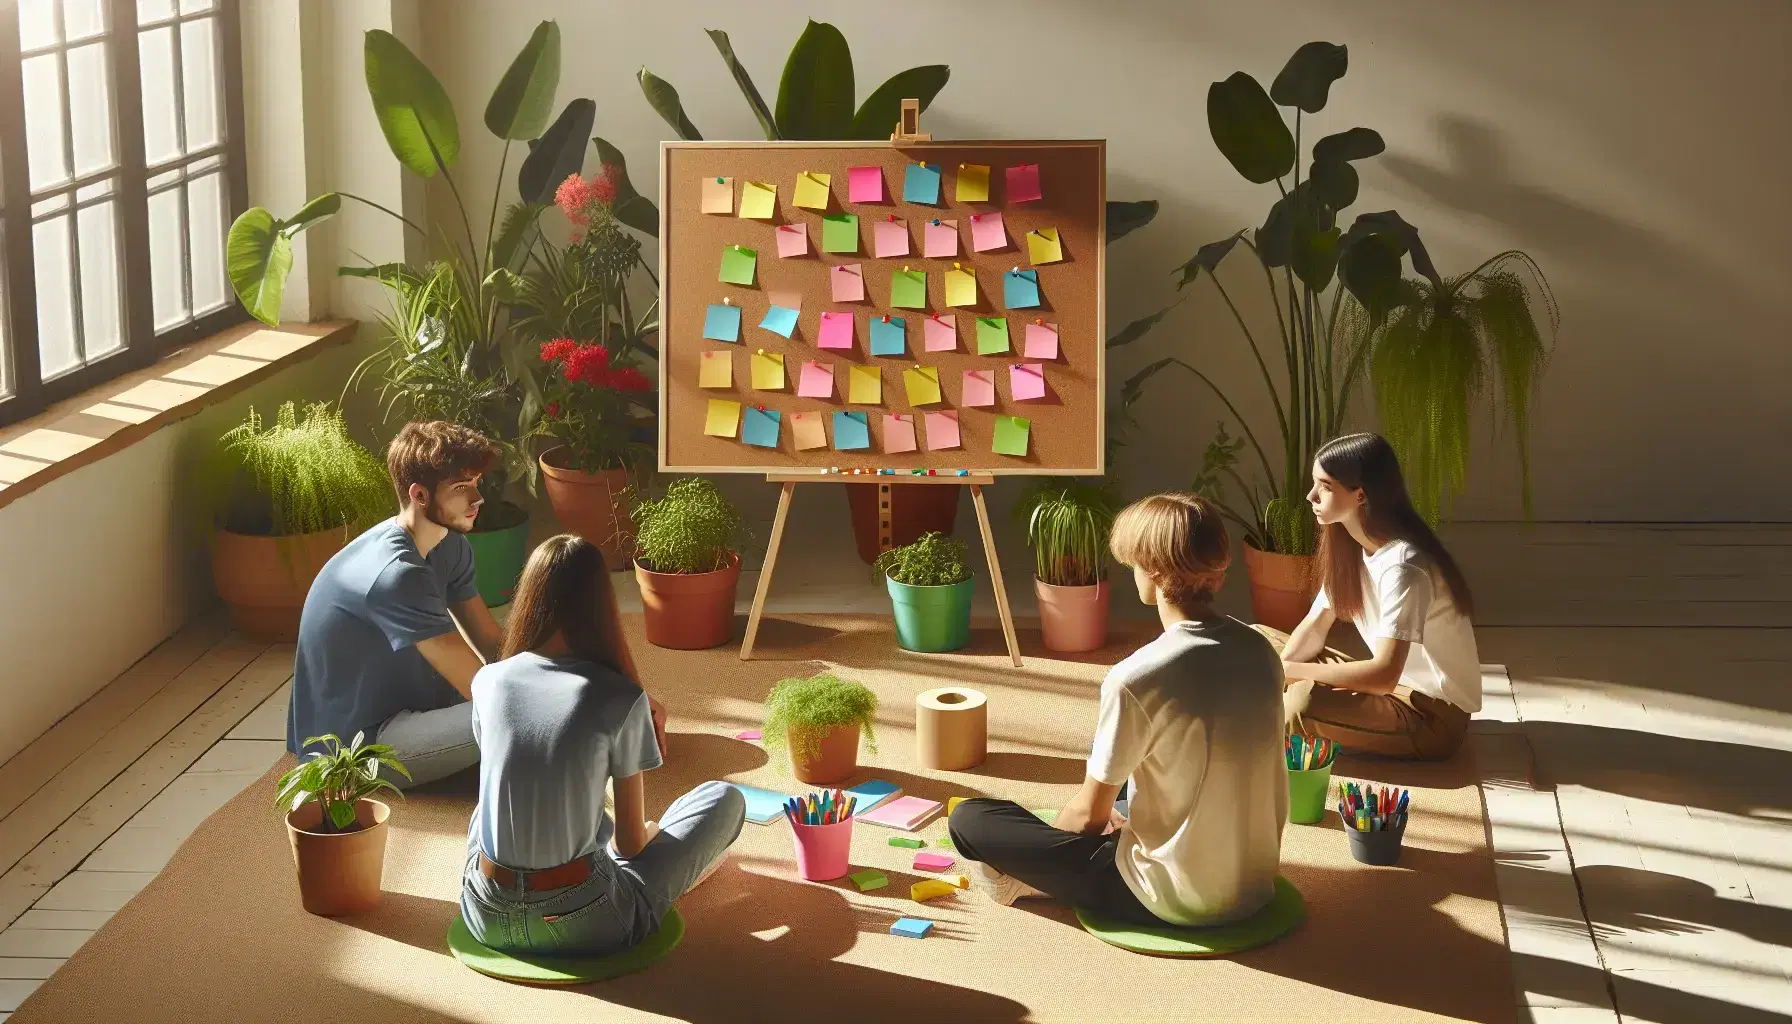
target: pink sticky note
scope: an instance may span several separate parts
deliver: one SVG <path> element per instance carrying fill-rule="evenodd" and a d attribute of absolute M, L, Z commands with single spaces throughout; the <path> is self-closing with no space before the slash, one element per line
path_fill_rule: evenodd
<path fill-rule="evenodd" d="M 908 255 L 910 251 L 910 240 L 906 224 L 900 221 L 887 220 L 875 221 L 874 247 L 876 256 L 880 258 L 899 257 Z"/>
<path fill-rule="evenodd" d="M 822 364 L 814 360 L 805 360 L 802 365 L 797 392 L 799 396 L 806 397 L 828 399 L 833 397 L 833 369 L 831 364 Z"/>
<path fill-rule="evenodd" d="M 865 294 L 860 264 L 851 264 L 831 267 L 829 275 L 833 302 L 855 302 L 864 300 Z"/>
<path fill-rule="evenodd" d="M 951 867 L 955 862 L 954 858 L 947 855 L 929 852 L 916 853 L 912 865 L 915 870 L 942 871 Z"/>
<path fill-rule="evenodd" d="M 914 414 L 884 414 L 883 422 L 884 451 L 891 454 L 915 451 L 917 449 Z"/>
<path fill-rule="evenodd" d="M 960 448 L 960 434 L 958 414 L 955 410 L 925 412 L 925 426 L 928 449 L 932 451 Z"/>
<path fill-rule="evenodd" d="M 999 212 L 972 214 L 971 219 L 972 247 L 974 251 L 981 252 L 1001 249 L 1006 247 L 1008 243 L 1004 228 L 1002 216 Z"/>
<path fill-rule="evenodd" d="M 1010 365 L 1010 386 L 1012 398 L 1017 401 L 1041 399 L 1045 397 L 1045 381 L 1043 364 L 1026 363 Z"/>
<path fill-rule="evenodd" d="M 882 171 L 879 166 L 849 167 L 849 203 L 880 203 L 884 201 L 884 191 Z"/>
<path fill-rule="evenodd" d="M 968 370 L 964 372 L 961 405 L 968 407 L 994 406 L 995 402 L 995 390 L 992 370 Z"/>
<path fill-rule="evenodd" d="M 927 317 L 924 321 L 924 350 L 929 352 L 944 351 L 954 351 L 957 347 L 957 338 L 954 314 L 935 314 Z"/>
<path fill-rule="evenodd" d="M 1039 167 L 1036 163 L 1006 167 L 1007 200 L 1014 203 L 1040 200 L 1042 196 Z"/>
<path fill-rule="evenodd" d="M 1059 344 L 1057 325 L 1040 323 L 1028 323 L 1026 328 L 1024 354 L 1029 359 L 1055 360 L 1058 356 Z"/>
<path fill-rule="evenodd" d="M 794 257 L 806 255 L 809 251 L 807 229 L 804 224 L 786 224 L 777 226 L 776 233 L 778 254 L 782 258 Z"/>
<path fill-rule="evenodd" d="M 751 741 L 763 739 L 761 730 L 746 730 L 736 733 L 736 739 Z"/>
<path fill-rule="evenodd" d="M 927 257 L 952 257 L 958 255 L 958 221 L 940 219 L 925 221 L 923 255 Z"/>
<path fill-rule="evenodd" d="M 852 349 L 854 340 L 854 315 L 847 312 L 831 312 L 825 311 L 821 313 L 817 344 L 821 349 Z"/>

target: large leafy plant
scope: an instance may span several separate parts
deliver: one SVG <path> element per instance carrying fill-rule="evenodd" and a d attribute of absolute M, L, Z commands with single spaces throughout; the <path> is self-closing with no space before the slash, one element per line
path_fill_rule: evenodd
<path fill-rule="evenodd" d="M 671 483 L 661 498 L 649 499 L 632 494 L 631 517 L 637 526 L 636 559 L 648 571 L 663 573 L 699 573 L 726 569 L 731 555 L 736 554 L 751 537 L 738 510 L 721 494 L 712 481 L 701 477 L 685 477 Z"/>
<path fill-rule="evenodd" d="M 765 700 L 765 717 L 761 732 L 763 744 L 769 752 L 788 746 L 793 760 L 808 760 L 819 756 L 822 741 L 834 727 L 858 724 L 870 753 L 878 752 L 873 724 L 878 702 L 876 694 L 863 684 L 823 672 L 811 677 L 782 679 L 775 684 Z"/>
<path fill-rule="evenodd" d="M 936 531 L 929 531 L 909 544 L 882 552 L 873 564 L 873 573 L 910 586 L 943 586 L 963 582 L 971 577 L 965 545 L 960 541 Z"/>
<path fill-rule="evenodd" d="M 347 746 L 332 734 L 307 738 L 304 747 L 322 743 L 325 749 L 310 752 L 306 761 L 283 774 L 277 784 L 276 806 L 289 814 L 309 802 L 319 802 L 323 809 L 320 827 L 325 834 L 359 831 L 355 809 L 356 802 L 383 790 L 404 795 L 394 784 L 380 774 L 381 767 L 386 767 L 410 779 L 409 770 L 393 755 L 393 748 L 384 744 L 363 744 L 364 734 L 358 731 Z"/>
<path fill-rule="evenodd" d="M 220 436 L 203 464 L 202 477 L 212 523 L 229 532 L 257 536 L 288 537 L 340 528 L 353 530 L 392 514 L 396 497 L 383 463 L 349 436 L 341 414 L 324 403 L 307 404 L 302 419 L 294 401 L 281 405 L 272 423 L 265 423 L 252 407 L 243 422 Z"/>
<path fill-rule="evenodd" d="M 1109 484 L 1091 485 L 1068 479 L 1045 479 L 1023 494 L 1014 507 L 1014 517 L 1026 526 L 1035 557 L 1035 576 L 1050 586 L 1091 586 L 1102 582 L 1108 558 L 1108 544 L 1119 503 Z"/>

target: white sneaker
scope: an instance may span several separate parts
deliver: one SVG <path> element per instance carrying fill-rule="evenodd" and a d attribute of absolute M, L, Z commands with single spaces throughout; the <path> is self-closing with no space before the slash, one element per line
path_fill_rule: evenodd
<path fill-rule="evenodd" d="M 1044 893 L 1017 878 L 1005 874 L 982 862 L 977 862 L 973 881 L 974 887 L 1000 905 L 1011 907 L 1016 900 L 1032 897 L 1047 897 Z"/>

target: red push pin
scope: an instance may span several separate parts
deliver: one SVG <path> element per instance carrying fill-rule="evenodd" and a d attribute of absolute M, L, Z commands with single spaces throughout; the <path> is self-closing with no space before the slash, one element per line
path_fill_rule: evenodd
<path fill-rule="evenodd" d="M 882 322 L 889 323 L 891 319 L 889 315 L 883 315 L 882 318 Z"/>
<path fill-rule="evenodd" d="M 892 214 L 887 215 L 887 220 L 890 222 L 894 222 L 898 219 Z"/>

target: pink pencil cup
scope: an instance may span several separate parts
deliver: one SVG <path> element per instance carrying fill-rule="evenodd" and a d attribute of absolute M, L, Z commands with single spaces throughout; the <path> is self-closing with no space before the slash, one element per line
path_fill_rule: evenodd
<path fill-rule="evenodd" d="M 826 881 L 840 878 L 848 874 L 853 818 L 825 825 L 792 824 L 799 874 L 805 880 Z"/>

